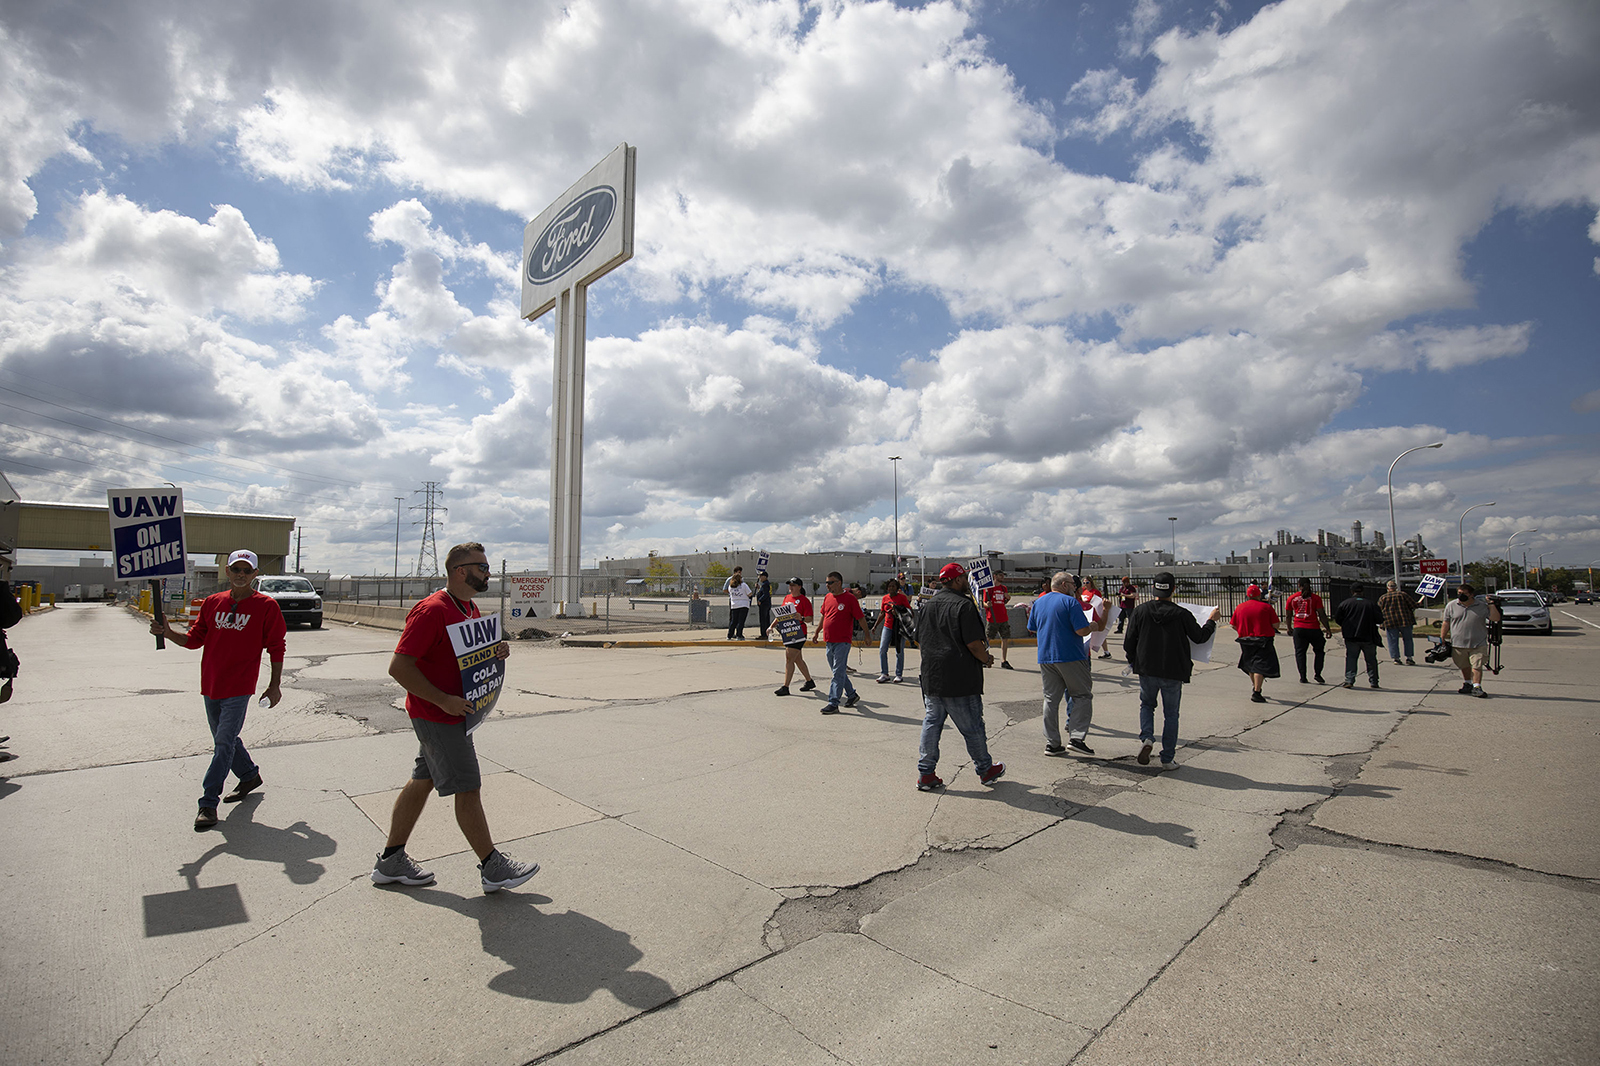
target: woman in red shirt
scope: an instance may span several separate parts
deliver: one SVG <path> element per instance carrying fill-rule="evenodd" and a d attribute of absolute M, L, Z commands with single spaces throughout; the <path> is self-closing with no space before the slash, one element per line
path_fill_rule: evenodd
<path fill-rule="evenodd" d="M 802 656 L 807 634 L 806 621 L 814 617 L 812 603 L 804 593 L 804 583 L 796 576 L 788 581 L 788 591 L 774 617 L 770 632 L 782 641 L 786 654 L 784 682 L 774 693 L 779 696 L 790 696 L 789 684 L 797 667 L 805 680 L 801 692 L 815 690 L 815 683 Z"/>
<path fill-rule="evenodd" d="M 881 630 L 880 639 L 880 673 L 876 683 L 902 683 L 905 652 L 905 636 L 897 625 L 894 611 L 896 607 L 910 609 L 910 600 L 901 590 L 900 582 L 892 577 L 886 583 L 885 592 L 880 605 Z M 896 653 L 896 668 L 892 680 L 888 672 L 888 651 L 892 643 Z"/>
<path fill-rule="evenodd" d="M 1251 698 L 1252 702 L 1262 703 L 1267 702 L 1262 692 L 1264 680 L 1281 676 L 1273 639 L 1278 629 L 1279 619 L 1273 607 L 1263 597 L 1263 591 L 1259 585 L 1251 584 L 1246 593 L 1247 599 L 1240 603 L 1233 614 L 1230 623 L 1239 635 L 1236 639 L 1241 647 L 1239 668 L 1250 676 L 1253 688 Z"/>

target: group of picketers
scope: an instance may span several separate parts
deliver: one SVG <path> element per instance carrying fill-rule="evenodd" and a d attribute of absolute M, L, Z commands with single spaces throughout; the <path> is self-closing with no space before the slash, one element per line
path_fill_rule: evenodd
<path fill-rule="evenodd" d="M 1299 681 L 1307 684 L 1307 651 L 1312 652 L 1312 680 L 1324 684 L 1325 639 L 1337 624 L 1345 645 L 1344 689 L 1354 688 L 1360 663 L 1364 660 L 1371 689 L 1380 689 L 1378 648 L 1385 641 L 1393 665 L 1414 666 L 1414 630 L 1419 599 L 1390 580 L 1384 593 L 1375 601 L 1367 598 L 1368 589 L 1359 584 L 1334 608 L 1331 620 L 1320 595 L 1312 591 L 1310 579 L 1300 578 L 1297 590 L 1286 602 Z M 1449 647 L 1453 662 L 1463 675 L 1462 694 L 1485 697 L 1481 675 L 1487 663 L 1490 622 L 1500 620 L 1497 604 L 1477 595 L 1473 586 L 1464 582 L 1443 614 L 1440 645 Z M 1274 639 L 1280 630 L 1280 618 L 1259 585 L 1252 584 L 1230 619 L 1241 648 L 1239 668 L 1251 678 L 1251 701 L 1264 702 L 1263 682 L 1281 675 Z"/>
<path fill-rule="evenodd" d="M 984 669 L 996 665 L 989 640 L 1001 640 L 1000 668 L 1011 669 L 1007 656 L 1012 633 L 1007 603 L 1010 592 L 999 578 L 982 592 L 985 610 L 980 613 L 966 568 L 951 562 L 937 574 L 937 591 L 912 615 L 910 599 L 896 578 L 888 582 L 881 604 L 880 683 L 902 682 L 905 642 L 914 639 L 921 653 L 920 686 L 925 710 L 919 745 L 916 788 L 928 792 L 945 786 L 937 771 L 943 727 L 950 720 L 962 736 L 979 782 L 989 786 L 1003 778 L 1006 768 L 989 754 L 983 717 Z M 1035 636 L 1043 690 L 1045 749 L 1047 755 L 1094 754 L 1086 740 L 1093 716 L 1093 681 L 1089 658 L 1102 644 L 1112 613 L 1092 585 L 1061 571 L 1029 607 L 1026 627 Z M 1203 624 L 1189 611 L 1171 603 L 1174 576 L 1163 572 L 1153 582 L 1154 599 L 1134 609 L 1126 624 L 1125 652 L 1140 680 L 1140 764 L 1148 764 L 1157 741 L 1152 720 L 1159 700 L 1164 718 L 1159 757 L 1163 769 L 1174 769 L 1182 686 L 1192 675 L 1191 643 L 1205 643 L 1215 632 L 1215 615 Z M 815 633 L 808 631 L 817 614 L 799 577 L 791 580 L 772 627 L 786 649 L 785 678 L 775 695 L 788 697 L 795 670 L 806 679 L 801 692 L 817 688 L 801 654 L 808 640 L 825 645 L 831 678 L 822 714 L 836 714 L 860 701 L 847 666 L 856 628 L 865 621 L 859 596 L 845 588 L 841 573 L 830 571 Z M 1062 699 L 1068 702 L 1066 734 L 1060 728 Z M 889 673 L 888 651 L 896 650 L 895 673 Z"/>
<path fill-rule="evenodd" d="M 481 887 L 486 893 L 521 885 L 540 870 L 497 849 L 480 799 L 481 776 L 458 659 L 446 627 L 481 615 L 473 598 L 487 590 L 490 567 L 481 543 L 453 545 L 446 557 L 447 585 L 410 608 L 388 672 L 406 692 L 406 709 L 420 748 L 392 809 L 389 835 L 370 875 L 374 884 L 427 885 L 435 880 L 404 849 L 431 793 L 455 797 L 456 822 L 479 860 Z M 938 573 L 937 590 L 915 613 L 900 581 L 890 580 L 881 602 L 880 683 L 902 683 L 906 642 L 915 640 L 921 654 L 920 685 L 925 712 L 919 742 L 916 789 L 929 792 L 945 786 L 937 771 L 943 727 L 950 720 L 962 736 L 979 782 L 993 786 L 1007 770 L 989 754 L 983 717 L 984 669 L 996 664 L 988 641 L 1001 640 L 1003 669 L 1011 633 L 1004 582 L 987 588 L 981 614 L 965 567 L 951 562 Z M 204 599 L 197 619 L 181 633 L 167 620 L 151 622 L 151 633 L 201 653 L 201 690 L 214 747 L 194 822 L 196 832 L 217 826 L 219 805 L 238 802 L 264 786 L 261 772 L 240 738 L 266 651 L 271 677 L 260 698 L 264 707 L 280 703 L 286 625 L 275 600 L 254 590 L 258 556 L 242 548 L 228 557 L 227 589 Z M 1111 614 L 1104 597 L 1068 572 L 1056 573 L 1027 611 L 1026 629 L 1037 638 L 1046 755 L 1095 754 L 1086 741 L 1093 717 L 1092 649 L 1102 649 Z M 1182 688 L 1193 676 L 1192 648 L 1214 639 L 1220 609 L 1198 612 L 1173 601 L 1174 576 L 1162 571 L 1152 582 L 1153 597 L 1125 614 L 1124 654 L 1139 683 L 1139 764 L 1147 766 L 1157 745 L 1160 768 L 1174 770 Z M 1377 654 L 1380 627 L 1388 630 L 1391 658 L 1412 665 L 1416 599 L 1394 585 L 1374 604 L 1358 588 L 1329 615 L 1307 579 L 1287 602 L 1301 683 L 1307 683 L 1307 650 L 1316 682 L 1323 683 L 1324 638 L 1337 622 L 1346 642 L 1345 689 L 1354 687 L 1358 662 L 1364 656 L 1371 688 L 1379 688 Z M 847 669 L 855 631 L 866 622 L 860 595 L 830 571 L 812 642 L 825 644 L 831 679 L 821 714 L 837 714 L 861 700 Z M 1462 693 L 1479 696 L 1494 608 L 1465 583 L 1444 613 L 1443 637 L 1463 678 Z M 1253 701 L 1264 702 L 1263 683 L 1281 672 L 1273 642 L 1281 620 L 1256 584 L 1229 619 L 1241 646 L 1239 668 L 1251 677 Z M 784 682 L 775 695 L 788 696 L 795 671 L 804 677 L 803 692 L 817 687 L 802 654 L 816 613 L 799 577 L 789 579 L 787 595 L 761 626 L 785 647 Z M 1132 584 L 1121 589 L 1118 607 L 1132 606 Z M 1157 701 L 1164 717 L 1159 738 L 1153 727 Z M 503 640 L 494 646 L 494 656 L 505 660 L 510 650 Z M 1069 711 L 1064 734 L 1059 719 L 1063 698 Z M 230 773 L 238 781 L 232 792 L 221 794 Z M 888 669 L 889 649 L 896 651 L 895 672 Z"/>

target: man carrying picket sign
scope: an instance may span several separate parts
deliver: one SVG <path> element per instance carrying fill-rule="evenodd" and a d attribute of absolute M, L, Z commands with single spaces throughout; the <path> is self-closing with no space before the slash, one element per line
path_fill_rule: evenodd
<path fill-rule="evenodd" d="M 218 824 L 218 801 L 235 803 L 263 784 L 259 770 L 239 737 L 258 681 L 262 651 L 268 652 L 272 676 L 261 696 L 274 708 L 282 698 L 280 686 L 285 648 L 286 623 L 275 600 L 253 589 L 259 558 L 248 549 L 231 552 L 227 566 L 228 590 L 205 598 L 198 619 L 182 634 L 167 621 L 151 622 L 150 633 L 190 649 L 202 649 L 201 689 L 214 746 L 194 824 L 195 832 L 208 830 Z M 231 769 L 239 781 L 235 790 L 223 798 L 220 793 Z"/>
<path fill-rule="evenodd" d="M 473 709 L 464 696 L 458 657 L 447 631 L 447 626 L 481 616 L 472 598 L 488 589 L 489 564 L 482 544 L 471 542 L 452 546 L 446 556 L 447 586 L 415 604 L 408 615 L 388 672 L 407 691 L 406 708 L 420 745 L 412 775 L 395 801 L 388 840 L 369 877 L 376 884 L 426 885 L 434 882 L 433 873 L 420 867 L 404 849 L 433 789 L 442 797 L 454 795 L 457 824 L 479 860 L 482 890 L 487 893 L 522 885 L 539 871 L 539 864 L 518 862 L 495 847 L 481 800 L 481 772 L 466 718 Z M 510 648 L 502 641 L 495 648 L 496 658 L 508 658 Z"/>

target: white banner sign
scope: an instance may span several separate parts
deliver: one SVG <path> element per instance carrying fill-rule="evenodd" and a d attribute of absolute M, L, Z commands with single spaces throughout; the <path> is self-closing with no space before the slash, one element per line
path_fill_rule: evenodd
<path fill-rule="evenodd" d="M 1176 605 L 1188 611 L 1195 617 L 1198 624 L 1203 627 L 1211 618 L 1212 612 L 1218 608 L 1208 605 L 1201 605 L 1181 602 Z M 1215 631 L 1212 638 L 1203 644 L 1196 644 L 1191 641 L 1191 657 L 1194 662 L 1210 663 L 1215 643 Z"/>

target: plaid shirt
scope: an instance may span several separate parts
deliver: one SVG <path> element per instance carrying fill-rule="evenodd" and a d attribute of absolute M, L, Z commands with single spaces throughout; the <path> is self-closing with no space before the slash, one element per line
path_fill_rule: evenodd
<path fill-rule="evenodd" d="M 1399 590 L 1386 593 L 1377 600 L 1382 613 L 1384 626 L 1388 628 L 1401 628 L 1415 625 L 1415 609 L 1417 601 L 1411 594 Z"/>

